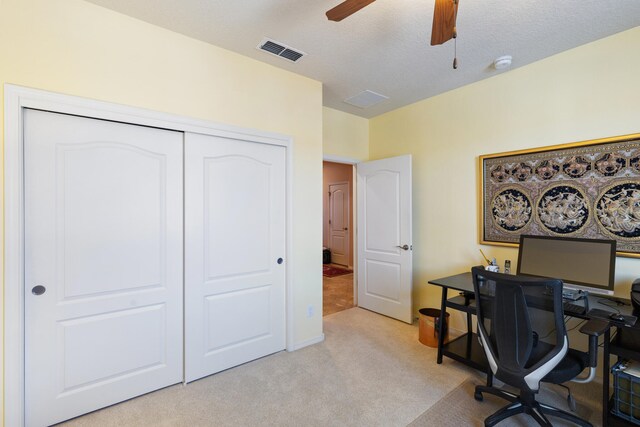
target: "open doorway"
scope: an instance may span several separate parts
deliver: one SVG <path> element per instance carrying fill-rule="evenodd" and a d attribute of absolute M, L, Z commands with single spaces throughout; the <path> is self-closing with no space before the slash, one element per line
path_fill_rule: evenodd
<path fill-rule="evenodd" d="M 323 316 L 354 307 L 354 234 L 354 205 L 353 201 L 354 191 L 353 179 L 354 171 L 354 165 L 324 161 L 323 166 Z"/>

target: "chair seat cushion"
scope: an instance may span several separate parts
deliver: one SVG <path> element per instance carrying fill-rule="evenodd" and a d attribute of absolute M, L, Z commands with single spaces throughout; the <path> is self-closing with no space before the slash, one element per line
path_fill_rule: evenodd
<path fill-rule="evenodd" d="M 566 355 L 557 366 L 552 369 L 541 381 L 551 383 L 562 383 L 570 380 L 574 378 L 584 370 L 588 365 L 588 361 L 589 357 L 588 353 L 569 348 Z M 526 367 L 529 368 L 535 364 L 550 351 L 553 346 L 545 342 L 539 341 L 533 348 Z"/>
<path fill-rule="evenodd" d="M 566 382 L 574 378 L 588 366 L 588 353 L 583 352 L 570 348 L 565 357 L 549 374 L 542 378 L 542 381 L 557 384 Z"/>

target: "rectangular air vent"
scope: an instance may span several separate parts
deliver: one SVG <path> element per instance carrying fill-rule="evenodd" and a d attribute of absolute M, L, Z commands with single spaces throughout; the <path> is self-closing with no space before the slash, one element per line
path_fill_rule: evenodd
<path fill-rule="evenodd" d="M 346 99 L 343 102 L 347 103 L 354 106 L 361 108 L 367 108 L 379 103 L 385 100 L 390 99 L 386 96 L 369 90 L 365 90 L 356 95 Z"/>
<path fill-rule="evenodd" d="M 266 38 L 264 38 L 257 48 L 271 54 L 275 55 L 293 62 L 297 61 L 305 55 L 307 55 L 304 52 L 294 49 L 286 45 L 276 41 Z"/>

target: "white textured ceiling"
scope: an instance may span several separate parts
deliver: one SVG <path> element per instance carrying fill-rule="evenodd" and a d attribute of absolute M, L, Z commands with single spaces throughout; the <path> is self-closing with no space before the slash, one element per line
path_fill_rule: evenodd
<path fill-rule="evenodd" d="M 429 46 L 434 0 L 379 0 L 340 22 L 329 22 L 324 13 L 342 0 L 87 0 L 93 3 L 323 82 L 323 101 L 325 106 L 369 118 L 420 100 L 506 71 L 497 71 L 490 66 L 496 57 L 507 54 L 514 57 L 512 69 L 555 54 L 640 25 L 640 0 L 460 0 L 458 19 L 458 70 L 452 70 L 453 40 L 436 47 Z M 255 49 L 265 36 L 308 54 L 296 64 Z M 388 96 L 388 100 L 366 109 L 356 108 L 342 101 L 364 90 L 369 90 Z"/>

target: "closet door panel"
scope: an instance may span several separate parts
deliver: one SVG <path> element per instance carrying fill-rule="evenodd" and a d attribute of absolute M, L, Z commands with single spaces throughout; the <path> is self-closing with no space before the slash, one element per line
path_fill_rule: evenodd
<path fill-rule="evenodd" d="M 186 380 L 190 381 L 284 349 L 285 345 L 284 263 L 278 263 L 278 258 L 285 258 L 285 147 L 195 134 L 187 134 L 185 141 L 185 304 Z"/>
<path fill-rule="evenodd" d="M 25 110 L 25 393 L 27 425 L 49 425 L 182 381 L 183 303 L 182 133 L 75 116 L 32 110 Z"/>

